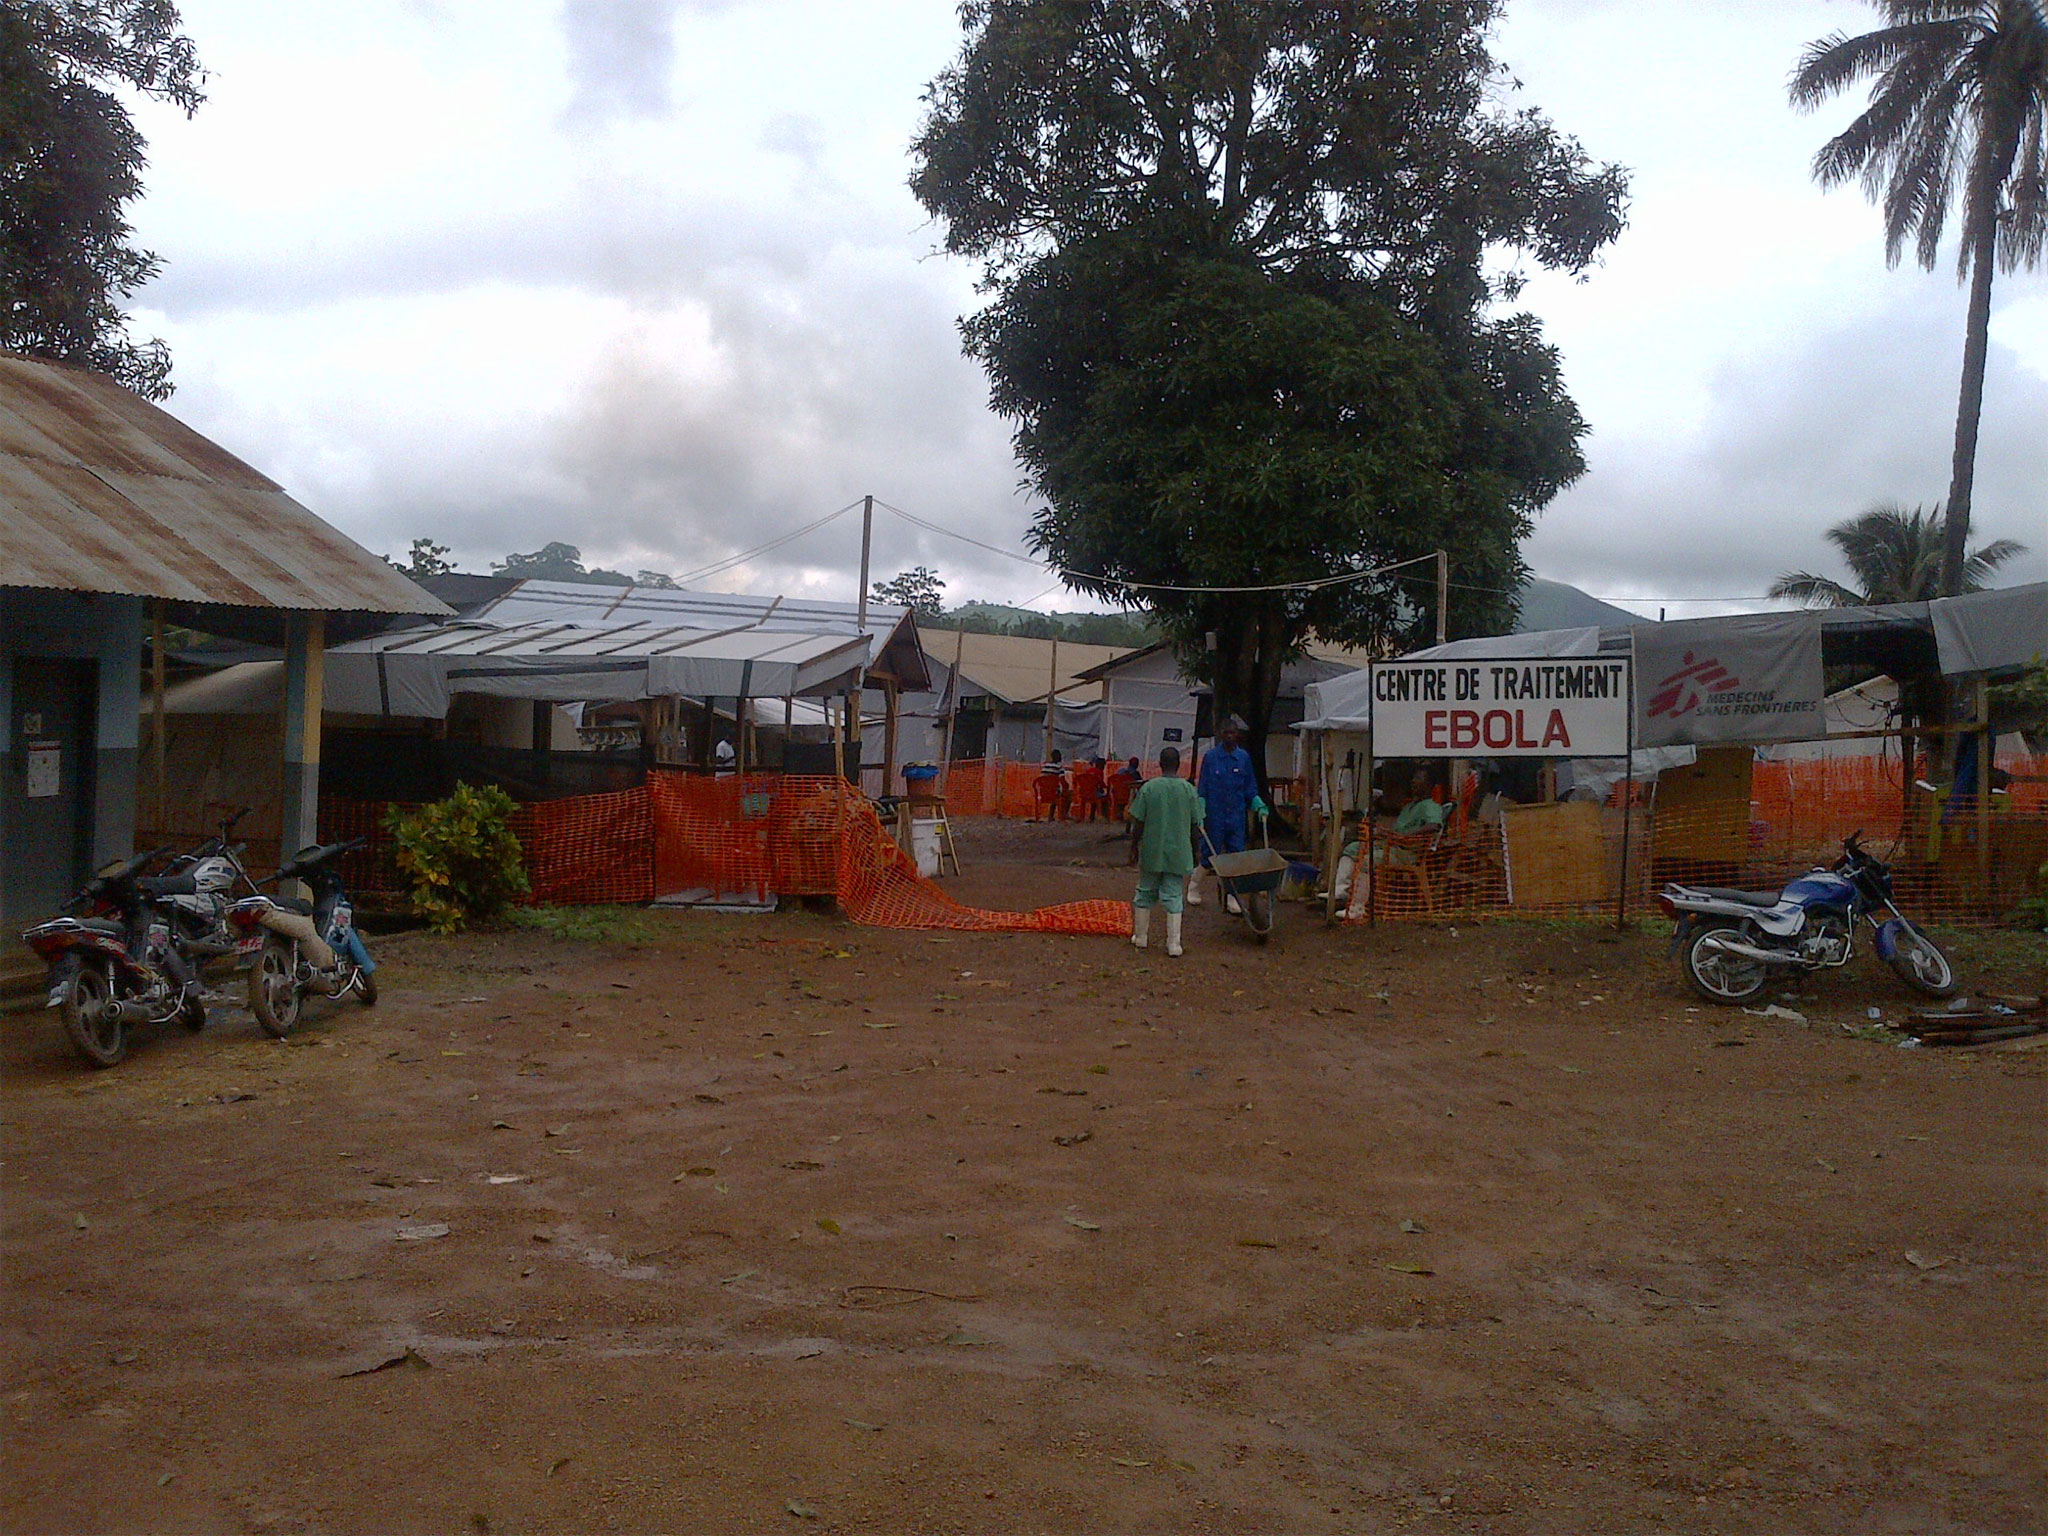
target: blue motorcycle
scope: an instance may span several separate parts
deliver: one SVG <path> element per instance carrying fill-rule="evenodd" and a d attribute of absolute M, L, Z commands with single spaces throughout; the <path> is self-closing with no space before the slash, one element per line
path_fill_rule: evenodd
<path fill-rule="evenodd" d="M 1817 868 L 1776 891 L 1764 892 L 1670 884 L 1657 897 L 1659 907 L 1677 923 L 1672 948 L 1690 985 L 1704 1000 L 1721 1005 L 1745 1004 L 1760 995 L 1779 974 L 1802 974 L 1845 966 L 1852 956 L 1859 921 L 1869 922 L 1877 955 L 1910 987 L 1930 997 L 1946 997 L 1955 991 L 1954 967 L 1937 943 L 1901 913 L 1893 900 L 1891 868 L 1859 845 L 1860 832 L 1844 840 L 1842 858 L 1829 868 Z"/>

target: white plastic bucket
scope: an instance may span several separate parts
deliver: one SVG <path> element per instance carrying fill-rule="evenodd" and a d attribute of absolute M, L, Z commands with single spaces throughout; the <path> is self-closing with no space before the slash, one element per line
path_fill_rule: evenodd
<path fill-rule="evenodd" d="M 914 818 L 911 823 L 911 853 L 918 875 L 927 878 L 935 878 L 940 873 L 939 824 L 938 820 Z"/>

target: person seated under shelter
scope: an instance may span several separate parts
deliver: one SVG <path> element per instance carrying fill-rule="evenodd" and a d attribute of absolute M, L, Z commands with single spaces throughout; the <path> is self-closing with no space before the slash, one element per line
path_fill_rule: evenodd
<path fill-rule="evenodd" d="M 1072 812 L 1075 819 L 1085 822 L 1096 820 L 1099 814 L 1106 819 L 1105 789 L 1102 758 L 1078 760 L 1074 766 L 1071 780 Z"/>
<path fill-rule="evenodd" d="M 1131 800 L 1144 780 L 1139 757 L 1134 756 L 1109 774 L 1107 785 L 1110 813 L 1114 819 L 1123 820 Z"/>

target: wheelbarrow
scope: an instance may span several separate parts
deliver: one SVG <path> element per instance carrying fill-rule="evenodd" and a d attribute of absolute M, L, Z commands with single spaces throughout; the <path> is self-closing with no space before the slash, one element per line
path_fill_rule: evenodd
<path fill-rule="evenodd" d="M 1230 854 L 1218 853 L 1204 828 L 1202 838 L 1226 905 L 1233 896 L 1257 944 L 1268 942 L 1274 925 L 1275 895 L 1288 873 L 1289 859 L 1270 848 L 1266 817 L 1259 817 L 1262 847 Z"/>

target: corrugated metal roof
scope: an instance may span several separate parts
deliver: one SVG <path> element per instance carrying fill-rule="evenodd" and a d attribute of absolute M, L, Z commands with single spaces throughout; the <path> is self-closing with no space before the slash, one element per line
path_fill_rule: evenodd
<path fill-rule="evenodd" d="M 553 622 L 579 626 L 643 623 L 712 631 L 745 628 L 767 631 L 854 636 L 862 633 L 856 603 L 634 586 L 618 586 L 526 579 L 510 591 L 466 611 L 464 619 L 500 626 Z M 872 602 L 867 605 L 866 630 L 876 647 L 868 670 L 875 676 L 892 676 L 908 690 L 930 687 L 914 617 L 909 608 Z"/>
<path fill-rule="evenodd" d="M 452 610 L 302 506 L 263 475 L 147 401 L 91 371 L 0 352 L 0 586 L 139 595 L 176 602 L 334 612 L 445 615 Z"/>

